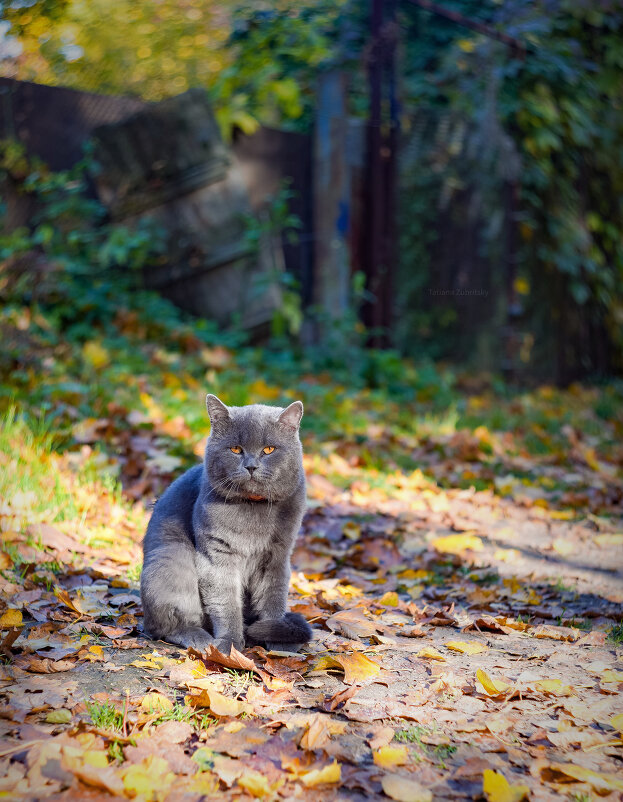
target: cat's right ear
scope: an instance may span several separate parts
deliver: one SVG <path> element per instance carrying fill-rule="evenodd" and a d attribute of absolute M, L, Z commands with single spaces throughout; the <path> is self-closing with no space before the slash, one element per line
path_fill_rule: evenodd
<path fill-rule="evenodd" d="M 206 396 L 206 405 L 212 426 L 214 428 L 221 424 L 223 424 L 230 420 L 229 411 L 225 404 L 217 397 L 211 393 Z"/>

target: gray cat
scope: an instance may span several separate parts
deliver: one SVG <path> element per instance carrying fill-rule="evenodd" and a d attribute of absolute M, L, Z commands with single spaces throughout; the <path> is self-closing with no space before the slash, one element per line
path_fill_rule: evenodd
<path fill-rule="evenodd" d="M 144 559 L 141 587 L 145 633 L 154 638 L 201 650 L 212 643 L 228 654 L 232 643 L 238 650 L 253 643 L 265 643 L 269 648 L 292 649 L 311 639 L 311 629 L 303 617 L 286 611 L 290 571 L 290 554 L 303 517 L 306 497 L 301 445 L 298 433 L 304 405 L 298 400 L 284 409 L 256 404 L 240 407 L 226 407 L 215 395 L 208 395 L 206 401 L 212 427 L 203 463 L 187 471 L 172 484 L 156 504 L 143 541 Z"/>

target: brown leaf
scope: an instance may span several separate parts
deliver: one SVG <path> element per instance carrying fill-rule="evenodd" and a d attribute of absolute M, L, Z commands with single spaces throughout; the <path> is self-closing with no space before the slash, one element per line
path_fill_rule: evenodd
<path fill-rule="evenodd" d="M 538 625 L 532 632 L 532 635 L 537 638 L 545 638 L 563 641 L 574 642 L 580 638 L 580 631 L 576 628 L 560 626 L 548 625 Z"/>
<path fill-rule="evenodd" d="M 260 670 L 253 661 L 240 652 L 232 645 L 230 651 L 230 655 L 222 654 L 214 644 L 210 644 L 202 653 L 192 648 L 188 650 L 189 655 L 198 658 L 207 663 L 210 663 L 229 668 L 235 668 L 247 671 L 252 671 L 259 674 Z"/>
<path fill-rule="evenodd" d="M 339 632 L 349 638 L 367 638 L 374 634 L 382 628 L 375 622 L 366 617 L 362 609 L 358 608 L 338 612 L 327 619 L 326 624 L 329 629 L 334 632 Z"/>
<path fill-rule="evenodd" d="M 357 693 L 359 689 L 356 685 L 353 685 L 337 692 L 331 696 L 326 698 L 323 708 L 329 712 L 333 712 Z"/>
<path fill-rule="evenodd" d="M 71 670 L 77 666 L 75 662 L 67 660 L 61 660 L 55 661 L 48 659 L 44 659 L 30 658 L 25 667 L 27 671 L 45 674 L 63 672 Z"/>

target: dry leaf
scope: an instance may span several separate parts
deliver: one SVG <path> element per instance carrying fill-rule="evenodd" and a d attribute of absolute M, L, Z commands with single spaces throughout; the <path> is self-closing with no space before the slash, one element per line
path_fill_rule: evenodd
<path fill-rule="evenodd" d="M 386 774 L 381 778 L 381 782 L 384 793 L 389 797 L 399 802 L 431 802 L 433 798 L 432 792 L 408 777 L 396 774 Z"/>
<path fill-rule="evenodd" d="M 500 680 L 494 680 L 484 671 L 482 669 L 478 669 L 476 674 L 477 678 L 487 695 L 492 696 L 498 696 L 506 693 L 511 687 L 508 683 Z"/>
<path fill-rule="evenodd" d="M 576 641 L 580 636 L 580 632 L 577 628 L 549 625 L 542 624 L 534 629 L 531 634 L 537 638 L 548 638 L 556 640 L 572 642 Z"/>
<path fill-rule="evenodd" d="M 191 657 L 197 657 L 208 662 L 217 664 L 225 667 L 245 670 L 259 673 L 259 669 L 252 660 L 236 649 L 232 644 L 229 655 L 220 652 L 214 644 L 210 644 L 202 653 L 190 647 L 188 652 Z"/>
<path fill-rule="evenodd" d="M 475 642 L 451 641 L 447 641 L 444 645 L 448 649 L 464 654 L 472 655 L 480 653 L 488 649 L 487 645 Z"/>
<path fill-rule="evenodd" d="M 261 798 L 275 791 L 269 784 L 268 779 L 259 772 L 246 768 L 243 775 L 238 780 L 238 785 L 242 787 L 250 793 L 253 797 Z"/>
<path fill-rule="evenodd" d="M 349 638 L 369 637 L 375 634 L 379 629 L 379 625 L 375 622 L 368 619 L 360 608 L 341 611 L 336 613 L 326 620 L 326 624 L 331 631 L 337 631 Z"/>
<path fill-rule="evenodd" d="M 383 768 L 393 768 L 397 766 L 404 765 L 408 759 L 408 750 L 406 745 L 394 746 L 387 745 L 373 752 L 373 760 L 376 765 Z"/>
<path fill-rule="evenodd" d="M 324 784 L 334 784 L 340 782 L 341 778 L 341 765 L 336 761 L 320 769 L 315 769 L 300 776 L 300 778 L 303 784 L 307 787 L 313 787 Z"/>
<path fill-rule="evenodd" d="M 150 755 L 140 763 L 131 765 L 120 769 L 124 788 L 127 796 L 131 798 L 136 797 L 147 800 L 162 800 L 176 779 L 174 772 L 170 771 L 169 763 L 163 758 L 155 755 Z"/>
<path fill-rule="evenodd" d="M 420 650 L 417 654 L 418 657 L 426 659 L 430 659 L 440 661 L 446 661 L 446 658 L 437 650 L 431 646 L 427 646 Z"/>
<path fill-rule="evenodd" d="M 23 626 L 23 618 L 21 610 L 9 608 L 11 609 L 6 610 L 0 618 L 0 629 L 5 629 Z"/>
<path fill-rule="evenodd" d="M 314 662 L 310 671 L 314 671 L 325 670 L 329 668 L 341 668 L 344 672 L 344 682 L 348 685 L 370 679 L 379 675 L 381 671 L 381 667 L 363 654 L 357 652 L 350 654 L 338 654 L 321 656 Z"/>
<path fill-rule="evenodd" d="M 525 785 L 510 785 L 503 774 L 494 770 L 486 769 L 483 773 L 483 790 L 488 802 L 518 802 L 528 796 L 530 791 L 529 787 Z"/>
<path fill-rule="evenodd" d="M 440 537 L 432 540 L 431 545 L 439 552 L 459 555 L 467 550 L 478 551 L 482 551 L 484 547 L 481 539 L 475 535 L 465 534 L 458 534 Z"/>
<path fill-rule="evenodd" d="M 587 768 L 570 764 L 551 763 L 546 767 L 576 781 L 589 784 L 599 793 L 608 793 L 614 791 L 623 792 L 623 778 L 617 775 L 611 774 L 601 774 Z"/>
<path fill-rule="evenodd" d="M 162 694 L 156 692 L 145 694 L 141 701 L 141 707 L 142 711 L 148 713 L 161 712 L 165 712 L 173 709 L 173 702 L 168 698 Z"/>
<path fill-rule="evenodd" d="M 185 698 L 185 704 L 190 707 L 201 707 L 208 708 L 216 715 L 220 717 L 233 716 L 235 717 L 244 713 L 248 714 L 253 712 L 252 706 L 248 703 L 227 697 L 223 695 L 214 689 L 210 689 L 204 688 L 199 695 L 187 695 Z"/>

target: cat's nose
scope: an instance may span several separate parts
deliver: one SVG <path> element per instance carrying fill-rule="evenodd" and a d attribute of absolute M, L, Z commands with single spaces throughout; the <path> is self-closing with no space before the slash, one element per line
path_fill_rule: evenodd
<path fill-rule="evenodd" d="M 254 471 L 257 469 L 257 466 L 247 465 L 249 466 L 245 466 L 246 470 L 249 472 L 250 476 L 252 476 Z"/>

